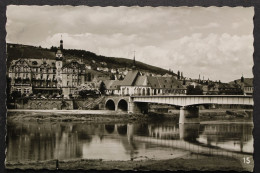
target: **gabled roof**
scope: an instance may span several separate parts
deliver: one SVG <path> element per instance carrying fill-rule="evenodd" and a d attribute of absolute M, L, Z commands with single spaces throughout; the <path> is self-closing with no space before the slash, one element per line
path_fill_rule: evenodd
<path fill-rule="evenodd" d="M 34 67 L 42 67 L 55 68 L 56 66 L 55 62 L 56 62 L 55 60 L 51 60 L 47 59 L 49 60 L 35 59 L 28 59 L 30 60 L 24 59 L 17 59 L 19 60 L 14 60 L 11 62 L 11 66 L 15 66 L 18 62 L 25 62 L 29 65 L 27 66 Z"/>
<path fill-rule="evenodd" d="M 117 80 L 111 80 L 113 81 L 110 88 L 106 88 L 109 89 L 117 90 L 120 89 L 120 85 L 121 86 L 123 81 Z"/>
<path fill-rule="evenodd" d="M 147 76 L 138 76 L 134 84 L 136 86 L 146 86 L 147 84 Z"/>
<path fill-rule="evenodd" d="M 172 89 L 170 88 L 175 89 L 185 89 L 185 88 L 178 80 L 173 77 L 161 77 L 149 76 L 147 77 L 148 81 L 148 85 L 152 87 L 153 88 L 165 88 Z"/>
<path fill-rule="evenodd" d="M 83 64 L 81 64 L 76 61 L 72 61 L 70 62 L 69 62 L 63 65 L 62 69 L 67 68 L 81 68 L 79 69 L 83 70 L 85 69 L 85 65 Z"/>
<path fill-rule="evenodd" d="M 104 80 L 104 83 L 107 89 L 111 89 L 113 87 L 111 87 L 114 81 L 115 80 Z"/>
<path fill-rule="evenodd" d="M 133 71 L 128 71 L 128 72 L 125 77 L 121 84 L 121 85 L 126 86 L 133 86 L 136 79 L 139 74 L 140 73 L 136 70 L 131 70 Z"/>
<path fill-rule="evenodd" d="M 253 78 L 244 78 L 244 83 L 245 87 L 253 87 Z"/>

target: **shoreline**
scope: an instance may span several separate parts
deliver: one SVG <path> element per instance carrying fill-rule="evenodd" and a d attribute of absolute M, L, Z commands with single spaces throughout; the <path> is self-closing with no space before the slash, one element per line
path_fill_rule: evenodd
<path fill-rule="evenodd" d="M 42 169 L 55 170 L 58 164 L 58 169 L 63 170 L 79 170 L 77 169 L 89 170 L 93 169 L 98 170 L 139 170 L 148 171 L 146 170 L 164 171 L 168 170 L 172 171 L 176 171 L 180 170 L 187 171 L 195 170 L 202 171 L 218 171 L 216 170 L 227 171 L 231 170 L 234 171 L 252 171 L 251 166 L 250 168 L 244 167 L 239 159 L 222 156 L 221 158 L 217 157 L 210 157 L 202 154 L 200 155 L 195 155 L 191 154 L 189 155 L 161 160 L 150 159 L 142 160 L 137 160 L 117 161 L 97 159 L 80 159 L 62 160 L 58 160 L 34 161 L 12 162 L 5 161 L 7 162 L 5 164 L 7 169 L 22 169 L 20 170 L 29 169 L 33 169 L 37 170 Z M 216 166 L 216 162 L 218 163 Z"/>
<path fill-rule="evenodd" d="M 7 121 L 31 121 L 44 122 L 48 121 L 55 122 L 55 121 L 60 122 L 79 122 L 77 121 L 86 122 L 133 122 L 137 121 L 139 122 L 154 121 L 152 120 L 161 121 L 171 120 L 174 121 L 178 121 L 179 117 L 179 110 L 176 110 L 171 113 L 150 112 L 147 114 L 136 114 L 124 112 L 119 112 L 107 110 L 37 110 L 15 109 L 8 109 L 7 112 Z M 252 120 L 253 109 L 209 109 L 203 109 L 205 110 L 200 110 L 200 114 L 199 118 L 202 122 L 206 121 L 210 121 L 227 120 L 227 121 L 234 120 L 239 121 Z"/>

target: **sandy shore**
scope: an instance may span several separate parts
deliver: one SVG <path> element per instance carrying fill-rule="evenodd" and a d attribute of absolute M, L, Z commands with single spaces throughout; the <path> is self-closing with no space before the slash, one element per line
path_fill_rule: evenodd
<path fill-rule="evenodd" d="M 95 160 L 83 159 L 64 161 L 51 160 L 47 161 L 31 162 L 6 163 L 6 169 L 13 169 L 17 168 L 22 169 L 48 169 L 52 170 L 58 168 L 62 170 L 72 170 L 81 169 L 88 170 L 92 169 L 99 170 L 153 170 L 159 171 L 168 170 L 174 171 L 181 170 L 186 170 L 186 171 L 190 170 L 211 171 L 217 170 L 226 171 L 230 170 L 237 171 L 249 171 L 253 168 L 248 169 L 242 166 L 241 162 L 236 159 L 225 157 L 218 158 L 216 157 L 211 157 L 200 155 L 202 156 L 187 157 L 183 157 L 171 159 L 163 160 L 155 160 L 151 159 L 134 161 L 113 161 Z"/>

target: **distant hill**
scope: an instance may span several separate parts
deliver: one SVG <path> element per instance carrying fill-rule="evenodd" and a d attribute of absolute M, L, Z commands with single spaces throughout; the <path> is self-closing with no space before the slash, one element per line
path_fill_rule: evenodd
<path fill-rule="evenodd" d="M 95 53 L 83 50 L 68 49 L 64 49 L 63 51 L 64 55 L 67 59 L 75 59 L 80 60 L 82 59 L 85 64 L 89 64 L 93 67 L 104 66 L 100 63 L 102 62 L 106 63 L 105 67 L 112 68 L 130 68 L 132 67 L 133 61 L 125 58 L 109 57 L 98 55 L 95 54 Z M 7 66 L 9 67 L 11 61 L 15 59 L 24 58 L 26 58 L 31 59 L 29 58 L 41 59 L 45 58 L 48 59 L 55 59 L 55 54 L 57 50 L 57 47 L 51 47 L 50 49 L 46 48 L 37 47 L 28 45 L 14 44 L 8 43 L 7 46 L 7 52 L 8 56 L 7 61 Z M 136 66 L 138 70 L 145 71 L 155 73 L 163 75 L 164 74 L 169 73 L 169 71 L 165 69 L 146 64 L 138 61 L 136 61 Z M 171 74 L 176 76 L 176 74 L 172 72 L 171 73 Z M 95 62 L 94 64 L 92 60 L 96 61 Z"/>

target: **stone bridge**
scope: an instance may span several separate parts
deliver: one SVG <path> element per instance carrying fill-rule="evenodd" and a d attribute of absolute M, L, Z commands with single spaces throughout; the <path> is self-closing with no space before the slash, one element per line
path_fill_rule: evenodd
<path fill-rule="evenodd" d="M 243 105 L 252 105 L 254 104 L 252 96 L 236 95 L 173 95 L 159 95 L 161 96 L 155 95 L 157 96 L 115 96 L 107 98 L 105 104 L 106 109 L 118 111 L 126 111 L 129 113 L 148 113 L 148 103 L 155 103 L 173 105 L 180 107 L 180 114 L 179 123 L 200 123 L 198 118 L 199 114 L 199 110 L 198 105 L 214 104 Z"/>
<path fill-rule="evenodd" d="M 106 96 L 105 103 L 105 107 L 107 110 L 124 111 L 128 111 L 129 109 L 129 101 L 130 97 L 128 96 L 108 96 L 107 98 Z"/>

